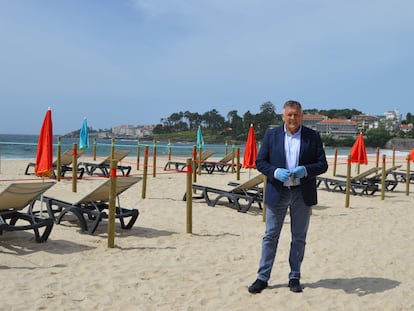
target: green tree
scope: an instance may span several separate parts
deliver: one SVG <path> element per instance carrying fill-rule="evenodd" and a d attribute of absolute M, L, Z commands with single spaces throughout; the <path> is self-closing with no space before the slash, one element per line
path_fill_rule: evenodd
<path fill-rule="evenodd" d="M 355 115 L 360 115 L 363 113 L 362 112 L 355 109 L 332 109 L 330 110 L 320 110 L 320 114 L 324 115 L 331 119 L 350 119 Z"/>
<path fill-rule="evenodd" d="M 314 108 L 312 109 L 303 109 L 304 114 L 319 114 L 319 110 Z"/>
<path fill-rule="evenodd" d="M 261 121 L 257 119 L 259 118 L 255 118 L 255 114 L 254 116 L 249 110 L 243 115 L 243 130 L 248 130 L 250 125 L 252 124 L 256 127 L 257 126 L 256 122 L 259 121 L 259 122 Z"/>
<path fill-rule="evenodd" d="M 271 101 L 268 101 L 263 103 L 260 107 L 260 112 L 257 116 L 256 114 L 255 130 L 256 134 L 259 139 L 263 138 L 266 130 L 272 125 L 276 124 L 277 120 L 276 109 L 274 105 Z"/>
<path fill-rule="evenodd" d="M 182 122 L 184 114 L 183 112 L 180 112 L 176 113 L 172 113 L 167 119 L 167 124 L 172 127 L 174 127 L 180 122 Z"/>
<path fill-rule="evenodd" d="M 384 128 L 379 128 L 375 129 L 371 129 L 366 132 L 366 145 L 370 147 L 379 147 L 381 148 L 385 146 L 386 142 L 392 138 L 392 135 Z"/>
<path fill-rule="evenodd" d="M 184 111 L 184 118 L 187 119 L 189 128 L 191 130 L 197 129 L 199 125 L 201 125 L 202 116 L 198 113 L 191 113 L 190 111 L 186 111 L 185 113 Z"/>
<path fill-rule="evenodd" d="M 406 120 L 407 124 L 410 123 L 414 123 L 414 118 L 413 116 L 410 112 L 406 114 Z"/>
<path fill-rule="evenodd" d="M 236 110 L 232 110 L 227 114 L 228 122 L 228 126 L 232 128 L 232 133 L 241 133 L 243 129 L 243 118 L 238 115 L 238 111 Z"/>
<path fill-rule="evenodd" d="M 202 115 L 202 119 L 205 125 L 208 129 L 215 130 L 223 130 L 225 126 L 225 121 L 224 117 L 220 115 L 218 111 L 216 109 L 212 109 L 211 111 L 206 112 Z"/>

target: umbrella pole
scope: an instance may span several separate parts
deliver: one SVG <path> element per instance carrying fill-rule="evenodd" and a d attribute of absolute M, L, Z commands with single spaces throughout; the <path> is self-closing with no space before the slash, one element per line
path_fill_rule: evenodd
<path fill-rule="evenodd" d="M 43 214 L 42 216 L 43 210 L 43 192 L 40 196 L 40 208 L 39 217 L 42 218 L 43 218 Z M 44 177 L 42 177 L 42 183 L 44 183 Z"/>

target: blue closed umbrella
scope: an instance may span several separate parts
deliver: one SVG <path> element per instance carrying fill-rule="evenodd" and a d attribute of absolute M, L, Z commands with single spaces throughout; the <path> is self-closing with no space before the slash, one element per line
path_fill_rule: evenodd
<path fill-rule="evenodd" d="M 89 146 L 89 138 L 87 121 L 86 116 L 83 120 L 82 125 L 80 130 L 79 147 L 80 150 L 84 150 L 88 148 Z"/>
<path fill-rule="evenodd" d="M 204 141 L 203 136 L 201 131 L 201 127 L 199 125 L 197 133 L 197 139 L 196 146 L 198 150 L 204 150 Z"/>

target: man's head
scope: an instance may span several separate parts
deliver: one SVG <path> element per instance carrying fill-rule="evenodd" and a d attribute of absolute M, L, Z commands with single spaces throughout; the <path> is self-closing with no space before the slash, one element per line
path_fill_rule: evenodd
<path fill-rule="evenodd" d="M 287 131 L 292 134 L 296 133 L 299 129 L 300 128 L 303 117 L 303 113 L 301 105 L 298 101 L 290 100 L 289 100 L 284 104 L 283 109 L 282 118 L 285 124 L 286 128 Z"/>

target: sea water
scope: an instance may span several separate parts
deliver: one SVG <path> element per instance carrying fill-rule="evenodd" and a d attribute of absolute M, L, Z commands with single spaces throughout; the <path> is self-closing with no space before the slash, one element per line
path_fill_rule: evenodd
<path fill-rule="evenodd" d="M 157 142 L 141 140 L 114 140 L 114 142 L 110 139 L 96 139 L 96 157 L 105 157 L 109 156 L 113 144 L 116 149 L 126 149 L 130 150 L 129 156 L 137 156 L 138 148 L 140 151 L 140 156 L 144 156 L 145 149 L 148 148 L 148 154 L 152 155 L 155 153 L 160 156 L 166 156 L 170 154 L 173 157 L 191 157 L 194 146 L 196 142 L 176 142 L 172 143 L 164 142 Z M 38 140 L 38 135 L 0 134 L 0 159 L 35 159 L 36 155 Z M 230 153 L 234 149 L 240 148 L 240 157 L 242 157 L 245 148 L 244 144 L 235 145 L 223 143 L 224 144 L 205 144 L 204 148 L 207 150 L 215 150 L 214 157 L 224 157 L 226 153 Z M 73 144 L 79 144 L 79 138 L 71 138 L 61 137 L 60 142 L 61 152 L 73 149 Z M 351 147 L 346 148 L 338 148 L 338 157 L 345 157 L 349 154 Z M 89 148 L 82 153 L 87 156 L 93 156 L 94 142 L 91 140 Z M 327 157 L 333 157 L 335 148 L 325 148 Z M 392 156 L 393 150 L 382 149 L 380 153 L 388 156 Z M 56 136 L 53 143 L 54 153 L 56 155 L 58 141 L 58 137 Z M 396 156 L 406 157 L 407 151 L 397 151 Z M 376 155 L 376 149 L 367 149 L 368 155 Z"/>
<path fill-rule="evenodd" d="M 92 156 L 95 148 L 97 157 L 105 157 L 109 156 L 113 144 L 115 149 L 126 149 L 130 150 L 129 156 L 137 156 L 138 149 L 142 157 L 148 147 L 148 154 L 152 156 L 155 152 L 161 156 L 170 154 L 177 157 L 191 157 L 195 143 L 187 142 L 177 142 L 173 143 L 163 142 L 158 142 L 139 140 L 116 139 L 113 141 L 110 139 L 98 139 L 95 141 L 90 141 L 90 147 L 83 151 L 83 155 Z M 0 134 L 0 159 L 35 159 L 37 150 L 38 140 L 38 135 Z M 240 148 L 241 153 L 245 146 L 237 145 L 228 145 L 224 144 L 205 144 L 204 149 L 213 150 L 217 153 L 213 156 L 222 157 L 227 153 L 231 152 L 233 148 Z M 75 142 L 79 147 L 79 138 L 74 138 L 60 137 L 60 144 L 61 152 L 73 149 Z M 53 144 L 54 154 L 56 154 L 58 143 L 58 137 L 56 136 Z"/>

